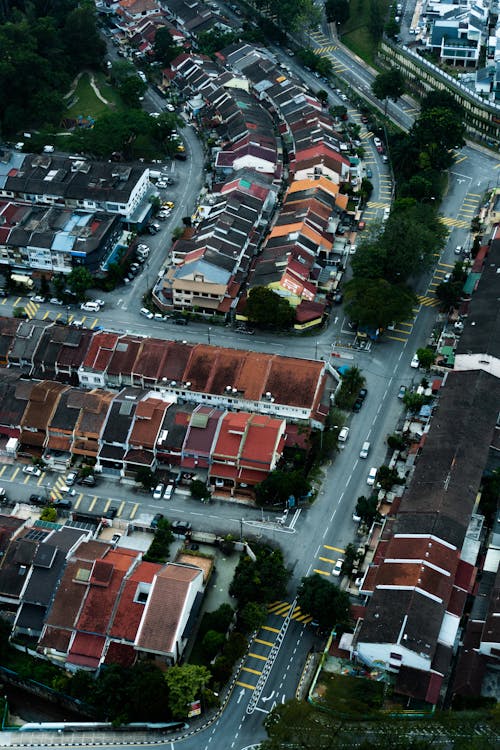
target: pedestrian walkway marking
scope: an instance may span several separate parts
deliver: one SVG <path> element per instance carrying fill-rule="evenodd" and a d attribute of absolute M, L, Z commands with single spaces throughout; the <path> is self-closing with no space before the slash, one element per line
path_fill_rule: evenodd
<path fill-rule="evenodd" d="M 242 671 L 245 671 L 251 673 L 251 674 L 260 675 L 262 674 L 262 671 L 256 670 L 249 667 L 241 667 Z"/>
<path fill-rule="evenodd" d="M 24 309 L 30 319 L 34 318 L 40 306 L 36 304 L 31 301 L 30 301 L 25 305 Z"/>
<path fill-rule="evenodd" d="M 338 46 L 330 44 L 325 46 L 318 47 L 314 49 L 314 53 L 318 55 L 331 52 L 336 50 Z"/>
<path fill-rule="evenodd" d="M 375 202 L 371 201 L 367 203 L 368 207 L 373 208 L 381 208 L 385 209 L 386 208 L 390 208 L 390 205 L 384 202 Z"/>
<path fill-rule="evenodd" d="M 464 229 L 470 227 L 470 222 L 462 220 L 449 217 L 440 217 L 440 221 L 446 226 L 451 226 Z"/>
<path fill-rule="evenodd" d="M 236 685 L 252 690 L 252 691 L 255 690 L 255 686 L 239 681 L 236 681 Z"/>
<path fill-rule="evenodd" d="M 386 336 L 387 339 L 400 342 L 404 342 L 403 343 L 407 341 L 407 338 L 403 338 L 391 335 Z"/>
<path fill-rule="evenodd" d="M 282 614 L 287 613 L 290 608 L 290 604 L 288 602 L 284 602 L 278 601 L 268 605 L 268 609 L 271 613 L 278 614 Z"/>
<path fill-rule="evenodd" d="M 259 660 L 266 661 L 267 661 L 267 657 L 262 655 L 256 654 L 252 652 L 249 652 L 248 656 Z"/>
<path fill-rule="evenodd" d="M 330 563 L 335 564 L 336 561 L 332 559 L 324 557 L 319 556 L 319 560 Z"/>
<path fill-rule="evenodd" d="M 322 546 L 326 549 L 335 551 L 341 553 L 345 553 L 345 549 L 339 548 L 325 544 Z"/>
<path fill-rule="evenodd" d="M 257 643 L 271 647 L 275 644 L 272 642 L 266 641 L 262 639 L 255 638 L 253 642 Z"/>
<path fill-rule="evenodd" d="M 436 297 L 429 296 L 425 296 L 417 295 L 417 297 L 420 303 L 425 306 L 430 307 L 434 307 L 439 306 L 440 302 Z"/>
<path fill-rule="evenodd" d="M 368 139 L 372 137 L 373 136 L 373 132 L 372 131 L 368 131 L 365 133 L 361 134 L 361 139 Z M 372 163 L 374 163 L 373 161 Z"/>
<path fill-rule="evenodd" d="M 313 569 L 313 572 L 320 575 L 326 576 L 330 576 L 330 572 L 328 572 L 318 569 Z"/>
<path fill-rule="evenodd" d="M 265 625 L 261 627 L 263 630 L 267 630 L 271 632 L 278 633 L 280 632 L 280 630 L 276 628 L 266 625 Z"/>
<path fill-rule="evenodd" d="M 130 521 L 131 520 L 134 518 L 137 511 L 139 507 L 139 503 L 135 503 L 129 516 Z"/>

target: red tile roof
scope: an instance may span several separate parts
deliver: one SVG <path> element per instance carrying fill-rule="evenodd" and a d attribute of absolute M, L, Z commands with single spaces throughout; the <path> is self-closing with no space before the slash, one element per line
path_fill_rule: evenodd
<path fill-rule="evenodd" d="M 121 337 L 117 334 L 106 332 L 97 332 L 93 337 L 86 355 L 82 364 L 83 369 L 91 369 L 98 372 L 104 372 L 111 360 L 117 341 Z"/>
<path fill-rule="evenodd" d="M 160 572 L 162 565 L 148 562 L 141 562 L 140 564 L 126 581 L 121 594 L 119 603 L 115 613 L 110 631 L 110 636 L 124 640 L 133 643 L 136 637 L 138 628 L 145 609 L 145 602 L 133 601 L 137 599 L 138 587 L 142 584 L 146 584 L 145 590 L 147 585 L 152 583 L 155 575 Z"/>
<path fill-rule="evenodd" d="M 181 618 L 187 616 L 185 609 L 191 585 L 196 581 L 201 582 L 203 573 L 199 568 L 171 564 L 167 564 L 165 568 L 155 576 L 153 584 L 136 640 L 136 647 L 140 650 L 161 654 L 171 654 L 175 652 L 175 644 L 180 635 L 179 630 Z"/>

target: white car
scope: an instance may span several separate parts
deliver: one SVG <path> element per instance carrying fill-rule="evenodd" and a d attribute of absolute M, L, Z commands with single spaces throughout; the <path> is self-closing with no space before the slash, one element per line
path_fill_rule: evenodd
<path fill-rule="evenodd" d="M 36 295 L 31 298 L 32 303 L 33 302 L 38 303 L 44 303 L 46 298 L 41 295 Z"/>
<path fill-rule="evenodd" d="M 36 466 L 32 465 L 28 465 L 23 467 L 23 473 L 33 476 L 38 477 L 40 477 L 42 472 L 40 468 Z"/>
<path fill-rule="evenodd" d="M 72 471 L 67 474 L 66 479 L 66 483 L 68 486 L 72 486 L 76 481 L 78 477 L 78 472 L 76 471 Z"/>
<path fill-rule="evenodd" d="M 463 249 L 461 245 L 457 245 L 454 251 L 456 255 L 460 255 L 461 254 Z"/>
<path fill-rule="evenodd" d="M 163 483 L 159 483 L 156 487 L 153 493 L 153 499 L 155 500 L 159 500 L 162 498 L 163 494 L 165 488 Z"/>
<path fill-rule="evenodd" d="M 334 567 L 332 570 L 332 575 L 338 578 L 341 574 L 342 568 L 344 562 L 344 558 L 339 558 L 336 562 Z"/>
<path fill-rule="evenodd" d="M 415 369 L 418 369 L 420 365 L 419 359 L 417 354 L 415 353 L 410 363 L 410 366 Z"/>
<path fill-rule="evenodd" d="M 349 434 L 349 428 L 347 427 L 343 427 L 340 431 L 338 438 L 339 443 L 340 442 L 346 442 L 348 438 Z"/>
<path fill-rule="evenodd" d="M 173 112 L 175 111 L 175 107 L 172 104 L 168 103 L 165 106 L 165 107 L 167 110 L 168 111 Z"/>
<path fill-rule="evenodd" d="M 374 143 L 375 147 L 380 147 L 382 146 L 382 142 L 381 141 L 378 137 L 374 137 Z"/>
<path fill-rule="evenodd" d="M 150 115 L 149 116 L 156 119 L 160 117 L 160 113 L 158 112 L 152 112 L 148 114 Z"/>
<path fill-rule="evenodd" d="M 174 490 L 174 486 L 172 484 L 168 484 L 165 490 L 163 497 L 166 500 L 170 500 L 172 496 Z"/>
<path fill-rule="evenodd" d="M 367 484 L 371 486 L 375 485 L 375 481 L 377 473 L 377 469 L 376 467 L 372 467 L 369 472 L 367 479 Z"/>
<path fill-rule="evenodd" d="M 49 302 L 54 305 L 62 306 L 63 304 L 63 302 L 57 298 L 53 297 L 54 298 L 50 298 Z"/>
<path fill-rule="evenodd" d="M 93 301 L 102 308 L 105 304 L 104 300 L 97 299 Z"/>
<path fill-rule="evenodd" d="M 100 308 L 100 305 L 93 301 L 89 301 L 81 304 L 81 309 L 82 311 L 91 312 L 95 312 L 93 313 L 99 312 Z"/>
<path fill-rule="evenodd" d="M 168 187 L 168 183 L 167 182 L 162 180 L 158 180 L 156 184 L 156 187 L 162 189 L 164 189 Z"/>
<path fill-rule="evenodd" d="M 141 308 L 140 310 L 140 314 L 149 319 L 151 319 L 150 320 L 154 318 L 154 314 L 149 310 L 145 308 Z"/>

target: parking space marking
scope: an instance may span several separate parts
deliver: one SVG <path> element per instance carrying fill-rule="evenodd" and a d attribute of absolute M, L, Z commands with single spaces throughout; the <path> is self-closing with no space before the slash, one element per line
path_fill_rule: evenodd
<path fill-rule="evenodd" d="M 319 560 L 322 560 L 320 561 L 330 563 L 334 564 L 336 561 L 332 559 L 320 556 L 319 555 Z"/>
<path fill-rule="evenodd" d="M 139 507 L 139 503 L 135 503 L 130 514 L 129 515 L 129 519 L 131 520 L 134 518 L 137 511 Z"/>
<path fill-rule="evenodd" d="M 330 573 L 319 569 L 313 569 L 313 572 L 320 575 L 326 576 L 330 576 Z"/>
<path fill-rule="evenodd" d="M 243 687 L 252 690 L 252 691 L 255 690 L 255 686 L 249 685 L 251 684 L 244 683 L 240 681 L 236 681 L 236 683 L 235 684 L 241 687 Z"/>
<path fill-rule="evenodd" d="M 345 553 L 345 549 L 339 548 L 325 544 L 326 545 L 323 545 L 326 549 L 335 551 L 341 553 Z"/>
<path fill-rule="evenodd" d="M 248 667 L 241 667 L 242 671 L 245 671 L 251 673 L 251 674 L 260 675 L 262 674 L 262 671 L 256 670 L 252 668 Z"/>
<path fill-rule="evenodd" d="M 125 505 L 125 501 L 122 501 L 120 505 L 116 515 L 119 517 L 122 513 Z"/>
<path fill-rule="evenodd" d="M 259 660 L 266 661 L 267 661 L 267 657 L 262 655 L 256 654 L 252 652 L 249 652 L 248 656 Z"/>
<path fill-rule="evenodd" d="M 88 510 L 90 512 L 92 512 L 94 507 L 96 504 L 98 497 L 96 496 L 94 496 L 91 501 Z"/>
<path fill-rule="evenodd" d="M 267 630 L 271 632 L 278 633 L 280 632 L 280 630 L 276 628 L 267 625 L 263 625 L 262 628 L 263 630 Z"/>
<path fill-rule="evenodd" d="M 10 481 L 13 481 L 19 472 L 20 468 L 18 465 L 14 471 L 11 477 L 10 476 Z"/>

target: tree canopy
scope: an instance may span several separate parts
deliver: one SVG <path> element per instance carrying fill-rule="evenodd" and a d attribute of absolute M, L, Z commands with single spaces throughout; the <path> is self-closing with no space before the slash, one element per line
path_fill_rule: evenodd
<path fill-rule="evenodd" d="M 165 674 L 165 678 L 169 691 L 169 707 L 174 718 L 181 719 L 187 717 L 191 702 L 201 697 L 204 688 L 210 680 L 211 675 L 207 667 L 190 664 L 171 666 Z"/>
<path fill-rule="evenodd" d="M 265 480 L 256 486 L 255 490 L 257 502 L 262 505 L 279 505 L 285 507 L 289 497 L 292 495 L 297 499 L 306 496 L 310 490 L 310 484 L 302 470 L 287 471 L 274 470 L 267 476 Z"/>
<path fill-rule="evenodd" d="M 345 308 L 351 319 L 355 321 L 362 326 L 384 329 L 393 322 L 407 319 L 411 316 L 413 307 L 416 301 L 414 293 L 407 287 L 393 284 L 382 278 L 375 279 L 365 278 L 354 278 L 345 285 Z"/>
<path fill-rule="evenodd" d="M 264 545 L 253 545 L 252 550 L 256 557 L 255 561 L 247 554 L 242 555 L 235 571 L 229 590 L 230 595 L 237 598 L 240 610 L 249 602 L 266 604 L 285 595 L 289 573 L 285 566 L 281 550 Z"/>
<path fill-rule="evenodd" d="M 270 289 L 263 286 L 258 286 L 250 290 L 245 310 L 245 314 L 251 322 L 263 327 L 272 328 L 289 328 L 293 321 L 295 316 L 294 309 L 290 306 L 288 302 Z"/>
<path fill-rule="evenodd" d="M 377 98 L 382 100 L 389 98 L 396 102 L 405 92 L 405 81 L 402 73 L 399 69 L 391 68 L 389 70 L 379 73 L 374 80 L 372 86 L 372 91 Z"/>
<path fill-rule="evenodd" d="M 71 0 L 61 0 L 48 5 L 40 3 L 19 5 L 8 14 L 6 21 L 0 25 L 0 88 L 2 104 L 0 111 L 0 125 L 3 133 L 12 134 L 33 126 L 58 125 L 65 107 L 63 96 L 67 93 L 74 75 L 84 68 L 95 68 L 100 66 L 105 52 L 105 43 L 98 34 L 95 7 L 88 2 L 77 7 Z"/>
<path fill-rule="evenodd" d="M 303 578 L 298 590 L 297 601 L 302 612 L 311 615 L 323 628 L 332 628 L 337 624 L 348 622 L 350 608 L 349 595 L 327 579 L 315 573 L 311 576 Z"/>

